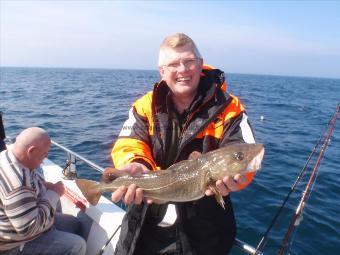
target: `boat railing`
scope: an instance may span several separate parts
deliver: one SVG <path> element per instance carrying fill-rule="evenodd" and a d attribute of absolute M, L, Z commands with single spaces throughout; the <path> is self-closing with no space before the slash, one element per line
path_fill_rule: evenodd
<path fill-rule="evenodd" d="M 103 168 L 91 161 L 71 150 L 58 143 L 53 140 L 52 139 L 51 143 L 66 153 L 66 159 L 67 157 L 65 168 L 64 166 L 63 172 L 64 176 L 69 179 L 73 179 L 77 176 L 76 173 L 76 163 L 79 159 L 81 161 L 91 168 L 102 173 L 104 172 L 104 168 Z"/>

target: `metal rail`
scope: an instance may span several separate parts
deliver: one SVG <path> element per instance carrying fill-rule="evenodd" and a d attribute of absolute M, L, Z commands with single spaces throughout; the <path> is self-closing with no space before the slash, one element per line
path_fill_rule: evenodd
<path fill-rule="evenodd" d="M 69 159 L 74 157 L 70 157 L 72 156 L 76 157 L 74 158 L 80 160 L 87 164 L 89 166 L 102 173 L 103 171 L 104 173 L 104 168 L 101 167 L 89 160 L 81 156 L 75 152 L 67 148 L 52 140 L 52 144 L 56 146 L 67 153 L 68 157 L 67 158 Z"/>

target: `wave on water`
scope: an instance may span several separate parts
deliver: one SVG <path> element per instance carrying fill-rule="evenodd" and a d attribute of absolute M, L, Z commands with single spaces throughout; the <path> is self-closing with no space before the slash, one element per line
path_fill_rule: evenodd
<path fill-rule="evenodd" d="M 0 109 L 4 114 L 4 119 L 7 135 L 14 136 L 23 129 L 29 126 L 40 126 L 46 129 L 54 140 L 103 167 L 112 165 L 110 157 L 111 148 L 128 114 L 128 110 L 136 99 L 153 88 L 153 84 L 160 79 L 157 71 L 83 69 L 25 68 L 1 68 L 0 93 Z M 266 151 L 262 169 L 256 175 L 252 184 L 244 190 L 231 194 L 238 226 L 238 238 L 255 246 L 260 240 L 275 213 L 304 165 L 316 142 L 324 131 L 331 116 L 340 100 L 340 80 L 328 79 L 257 75 L 227 74 L 228 91 L 239 97 L 245 106 L 258 141 L 265 145 Z M 294 236 L 290 254 L 338 254 L 340 230 L 340 203 L 338 203 L 340 191 L 340 175 L 339 171 L 340 159 L 340 123 L 337 123 L 333 136 L 320 167 L 318 176 L 304 213 L 304 218 Z M 278 223 L 272 231 L 268 244 L 264 250 L 265 254 L 272 254 L 277 252 L 302 191 L 302 186 L 293 196 Z M 93 172 L 82 165 L 78 168 L 81 177 L 99 179 L 99 173 Z M 64 153 L 52 148 L 50 158 L 61 165 L 65 164 Z M 232 254 L 243 254 L 234 248 Z"/>

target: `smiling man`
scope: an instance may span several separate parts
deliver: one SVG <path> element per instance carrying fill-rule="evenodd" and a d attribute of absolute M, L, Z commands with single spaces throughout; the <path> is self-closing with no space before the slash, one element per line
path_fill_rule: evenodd
<path fill-rule="evenodd" d="M 179 161 L 187 159 L 193 152 L 205 153 L 235 142 L 242 143 L 254 143 L 255 140 L 244 109 L 238 98 L 226 93 L 226 85 L 223 72 L 203 64 L 203 59 L 192 39 L 181 32 L 167 37 L 161 45 L 159 55 L 159 70 L 161 77 L 161 81 L 155 84 L 154 89 L 136 101 L 130 110 L 128 119 L 125 123 L 112 151 L 112 157 L 115 167 L 129 174 L 134 175 L 149 171 L 160 171 Z M 112 194 L 112 201 L 117 202 L 122 198 L 129 206 L 123 222 L 119 241 L 116 248 L 116 254 L 145 254 L 149 255 L 158 254 L 227 254 L 233 245 L 236 233 L 236 226 L 229 194 L 244 188 L 252 181 L 253 174 L 237 175 L 233 178 L 226 176 L 215 183 L 215 189 L 223 196 L 226 205 L 224 209 L 216 203 L 212 190 L 207 188 L 205 197 L 193 202 L 175 203 L 177 217 L 172 225 L 164 226 L 161 222 L 167 211 L 168 204 L 158 204 L 150 199 L 143 197 L 143 190 L 133 185 L 126 187 L 121 187 Z M 112 169 L 104 172 L 104 179 L 109 180 Z"/>

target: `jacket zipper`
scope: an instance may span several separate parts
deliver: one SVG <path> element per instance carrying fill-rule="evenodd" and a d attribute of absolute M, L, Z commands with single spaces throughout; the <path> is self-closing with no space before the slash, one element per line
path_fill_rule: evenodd
<path fill-rule="evenodd" d="M 216 111 L 215 114 L 210 117 L 197 131 L 192 134 L 190 138 L 183 143 L 179 149 L 174 161 L 175 162 L 176 162 L 178 158 L 181 153 L 180 153 L 186 145 L 192 141 L 197 135 L 199 133 L 214 119 L 226 108 L 224 107 L 230 103 L 230 101 L 231 100 L 227 99 L 226 103 L 221 106 L 221 108 Z M 188 124 L 196 113 L 205 105 L 216 95 L 214 93 L 213 96 L 208 100 L 207 100 L 205 104 L 200 106 L 198 109 L 191 114 L 186 122 L 184 127 L 180 135 L 179 142 L 180 145 L 183 138 L 183 135 L 185 131 L 189 125 Z"/>

